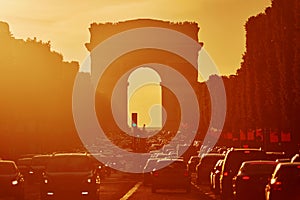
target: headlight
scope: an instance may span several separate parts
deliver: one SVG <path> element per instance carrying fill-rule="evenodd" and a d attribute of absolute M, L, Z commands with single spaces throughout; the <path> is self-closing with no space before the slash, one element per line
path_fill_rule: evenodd
<path fill-rule="evenodd" d="M 88 178 L 87 181 L 87 183 L 92 183 L 92 178 Z"/>
<path fill-rule="evenodd" d="M 44 183 L 47 184 L 48 184 L 49 180 L 48 179 L 44 179 Z"/>
<path fill-rule="evenodd" d="M 17 185 L 19 183 L 18 180 L 13 180 L 12 183 L 12 185 Z"/>

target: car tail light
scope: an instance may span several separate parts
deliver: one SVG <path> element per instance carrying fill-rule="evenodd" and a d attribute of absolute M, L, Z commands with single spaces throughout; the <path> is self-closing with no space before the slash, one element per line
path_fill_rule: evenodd
<path fill-rule="evenodd" d="M 228 172 L 224 172 L 223 175 L 224 176 L 228 176 Z"/>
<path fill-rule="evenodd" d="M 271 179 L 271 186 L 273 189 L 274 190 L 281 191 L 282 190 L 282 186 L 281 188 L 282 185 L 282 182 L 278 181 L 275 180 L 277 179 Z"/>
<path fill-rule="evenodd" d="M 300 165 L 298 165 L 297 168 L 300 168 Z"/>
<path fill-rule="evenodd" d="M 184 176 L 189 176 L 189 175 L 188 171 L 184 171 Z"/>
<path fill-rule="evenodd" d="M 154 173 L 153 171 L 153 176 L 158 177 L 159 175 L 159 174 L 156 170 Z"/>
<path fill-rule="evenodd" d="M 250 180 L 250 177 L 248 176 L 244 176 L 243 175 L 242 180 Z"/>

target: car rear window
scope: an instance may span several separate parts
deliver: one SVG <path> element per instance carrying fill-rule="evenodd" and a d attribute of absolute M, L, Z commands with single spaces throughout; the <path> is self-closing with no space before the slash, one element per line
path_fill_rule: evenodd
<path fill-rule="evenodd" d="M 92 168 L 92 164 L 91 159 L 88 158 L 90 157 L 82 156 L 59 156 L 55 157 L 54 155 L 49 161 L 47 165 L 46 171 L 49 172 L 79 172 L 90 171 Z"/>
<path fill-rule="evenodd" d="M 241 170 L 242 173 L 251 174 L 271 174 L 274 170 L 276 166 L 276 163 L 253 163 L 245 165 L 244 165 L 242 169 Z"/>
<path fill-rule="evenodd" d="M 300 165 L 288 165 L 284 166 L 281 166 L 279 170 L 278 171 L 276 177 L 277 175 L 280 179 L 284 180 L 285 179 L 292 180 L 297 179 L 297 181 L 300 177 Z"/>
<path fill-rule="evenodd" d="M 225 163 L 224 167 L 225 171 L 230 171 L 234 174 L 236 174 L 238 171 L 241 165 L 244 161 L 259 160 L 263 160 L 267 157 L 266 156 L 265 152 L 261 151 L 241 150 L 243 151 L 234 151 L 228 152 L 228 153 L 225 159 Z"/>
<path fill-rule="evenodd" d="M 4 163 L 0 163 L 0 173 L 1 175 L 14 174 L 17 172 L 16 168 L 14 164 L 9 162 L 2 162 Z"/>
<path fill-rule="evenodd" d="M 202 158 L 200 162 L 202 166 L 203 164 L 207 165 L 212 166 L 210 165 L 215 165 L 217 161 L 223 158 L 225 156 L 219 155 L 221 156 L 206 156 Z"/>

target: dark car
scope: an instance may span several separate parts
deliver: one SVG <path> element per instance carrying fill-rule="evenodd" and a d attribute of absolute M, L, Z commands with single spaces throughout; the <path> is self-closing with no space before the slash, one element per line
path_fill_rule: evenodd
<path fill-rule="evenodd" d="M 17 166 L 21 173 L 23 175 L 27 177 L 29 174 L 31 164 L 32 158 L 30 157 L 25 157 L 23 158 L 19 158 L 16 162 Z"/>
<path fill-rule="evenodd" d="M 40 182 L 42 176 L 43 171 L 44 173 L 45 167 L 49 159 L 50 155 L 36 155 L 32 157 L 30 166 L 29 175 L 29 180 L 35 182 Z"/>
<path fill-rule="evenodd" d="M 196 167 L 199 162 L 200 158 L 199 156 L 191 156 L 187 164 L 188 169 L 189 173 L 193 173 L 196 172 Z"/>
<path fill-rule="evenodd" d="M 265 160 L 266 156 L 265 152 L 260 149 L 242 148 L 231 148 L 231 149 L 227 151 L 222 167 L 222 170 L 220 176 L 220 191 L 221 199 L 223 200 L 227 200 L 227 199 L 231 200 L 233 199 L 233 195 L 232 180 L 233 178 L 237 173 L 241 165 L 244 161 L 259 160 Z"/>
<path fill-rule="evenodd" d="M 221 160 L 218 160 L 210 174 L 210 183 L 211 189 L 215 194 L 219 194 L 220 188 L 220 176 L 222 168 L 223 160 L 224 159 L 219 159 Z"/>
<path fill-rule="evenodd" d="M 0 197 L 13 197 L 17 200 L 21 200 L 24 199 L 24 179 L 22 174 L 21 174 L 14 161 L 2 160 L 0 160 Z"/>
<path fill-rule="evenodd" d="M 214 153 L 207 153 L 209 154 L 204 154 L 200 159 L 199 163 L 196 167 L 197 179 L 197 183 L 200 184 L 209 184 L 210 182 L 210 173 L 214 167 L 217 161 L 221 159 L 224 159 L 225 155 L 224 154 Z"/>
<path fill-rule="evenodd" d="M 294 163 L 279 163 L 276 167 L 274 171 L 270 180 L 266 186 L 265 191 L 265 198 L 266 200 L 270 200 L 295 199 L 300 199 L 300 162 L 296 162 Z"/>
<path fill-rule="evenodd" d="M 234 199 L 237 200 L 245 200 L 249 199 L 250 200 L 254 199 L 257 200 L 264 200 L 265 194 L 265 187 L 273 172 L 275 168 L 278 163 L 274 161 L 264 160 L 261 160 L 257 161 L 249 161 L 243 162 L 240 168 L 238 173 L 233 179 L 233 187 Z"/>
<path fill-rule="evenodd" d="M 144 185 L 148 185 L 152 183 L 152 178 L 151 173 L 155 168 L 157 164 L 158 158 L 151 158 L 149 159 L 148 159 L 144 167 L 143 172 L 143 183 Z"/>
<path fill-rule="evenodd" d="M 154 169 L 151 173 L 152 175 L 152 192 L 154 193 L 159 189 L 174 189 L 172 188 L 185 189 L 187 193 L 191 191 L 191 178 L 188 172 L 186 167 L 186 163 L 181 159 L 161 159 L 163 160 L 158 160 L 157 165 L 158 166 L 166 166 L 166 167 Z"/>
<path fill-rule="evenodd" d="M 62 154 L 56 154 L 51 156 L 47 164 L 41 185 L 41 200 L 50 199 L 74 199 L 81 198 L 94 200 L 98 198 L 99 200 L 100 182 L 100 177 L 95 166 L 94 160 L 89 155 L 82 153 L 66 153 Z"/>

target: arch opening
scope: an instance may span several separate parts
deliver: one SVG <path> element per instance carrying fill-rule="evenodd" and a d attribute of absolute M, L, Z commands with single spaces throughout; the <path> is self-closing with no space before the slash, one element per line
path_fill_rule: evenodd
<path fill-rule="evenodd" d="M 128 97 L 127 102 L 127 108 L 128 118 L 127 122 L 130 127 L 131 125 L 131 113 L 137 113 L 138 119 L 137 127 L 140 128 L 144 127 L 149 130 L 160 130 L 163 124 L 162 119 L 162 99 L 161 78 L 159 74 L 153 69 L 146 66 L 142 66 L 130 73 L 128 80 L 128 84 L 127 93 Z"/>

